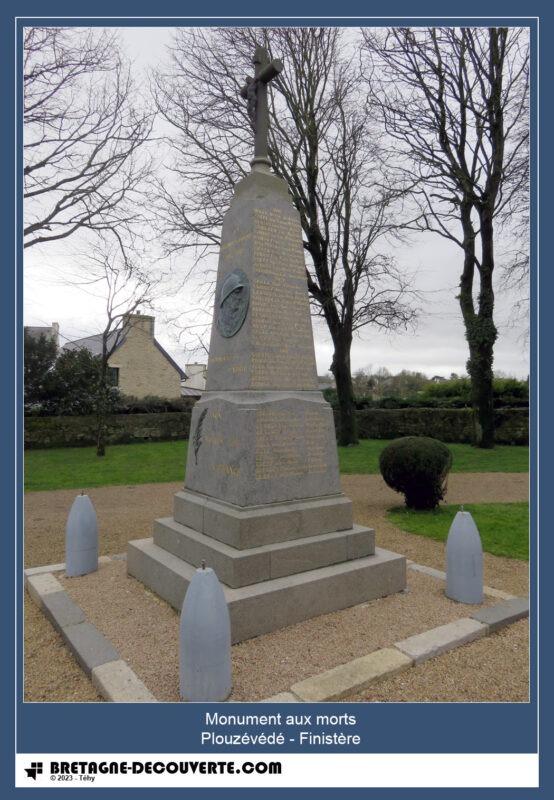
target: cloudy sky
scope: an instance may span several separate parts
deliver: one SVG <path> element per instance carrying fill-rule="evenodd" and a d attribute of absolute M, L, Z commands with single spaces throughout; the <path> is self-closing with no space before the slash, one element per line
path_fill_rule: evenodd
<path fill-rule="evenodd" d="M 461 265 L 461 250 L 439 237 L 428 234 L 418 236 L 395 253 L 398 264 L 416 275 L 416 287 L 420 293 L 421 314 L 415 331 L 390 335 L 368 327 L 352 345 L 352 370 L 386 367 L 393 373 L 403 369 L 422 371 L 430 376 L 464 372 L 468 353 L 459 308 L 455 298 Z M 103 303 L 101 298 L 84 291 L 82 287 L 68 286 L 65 278 L 79 254 L 70 242 L 58 246 L 50 245 L 41 251 L 36 246 L 25 252 L 24 323 L 28 325 L 49 325 L 53 321 L 59 322 L 62 342 L 96 333 L 103 328 Z M 527 321 L 519 317 L 514 308 L 518 297 L 497 287 L 495 316 L 500 335 L 495 348 L 495 370 L 520 377 L 528 376 Z M 174 330 L 163 322 L 164 317 L 176 311 L 186 311 L 203 306 L 206 317 L 211 312 L 193 284 L 181 291 L 177 297 L 160 301 L 156 316 L 156 336 L 179 363 L 206 359 L 201 353 L 186 349 L 187 342 L 178 339 Z M 123 40 L 128 53 L 134 61 L 137 77 L 150 66 L 154 66 L 164 58 L 164 47 L 171 37 L 170 28 L 122 28 Z M 313 325 L 319 375 L 328 372 L 332 357 L 332 344 L 323 324 L 317 322 Z M 183 255 L 183 273 L 187 266 Z M 201 315 L 191 312 L 199 320 Z"/>

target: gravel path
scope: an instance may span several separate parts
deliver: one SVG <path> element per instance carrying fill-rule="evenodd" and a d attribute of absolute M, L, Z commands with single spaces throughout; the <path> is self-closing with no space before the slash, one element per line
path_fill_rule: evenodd
<path fill-rule="evenodd" d="M 233 647 L 235 686 L 233 699 L 262 697 L 289 687 L 292 682 L 378 647 L 383 633 L 376 621 L 385 619 L 382 608 L 400 611 L 409 595 L 399 595 L 316 619 Z M 130 619 L 134 642 L 139 641 L 141 654 L 124 641 L 130 635 L 115 630 L 111 637 L 125 658 L 137 660 L 136 671 L 148 685 L 148 657 L 164 653 L 160 688 L 152 690 L 163 700 L 175 699 L 176 652 L 176 613 L 134 580 L 122 578 L 123 564 L 111 569 L 112 594 L 118 593 L 117 610 L 114 614 L 113 598 L 102 591 L 92 598 L 98 609 L 90 615 L 98 614 L 98 622 L 106 625 Z M 32 603 L 27 603 L 25 638 L 25 697 L 29 700 L 99 700 L 95 690 L 62 644 L 61 639 Z M 98 488 L 88 491 L 99 515 L 100 553 L 108 555 L 125 551 L 128 540 L 150 536 L 153 518 L 171 515 L 173 493 L 181 488 L 180 483 Z M 400 531 L 386 520 L 386 509 L 401 502 L 400 496 L 388 489 L 379 475 L 342 477 L 343 490 L 353 500 L 355 521 L 376 528 L 377 545 L 399 552 L 420 563 L 444 569 L 444 544 Z M 64 561 L 64 529 L 68 511 L 77 493 L 73 490 L 28 493 L 25 497 L 25 565 L 33 566 Z M 451 474 L 447 499 L 451 503 L 520 501 L 528 499 L 528 475 L 522 474 L 488 473 L 470 474 Z M 517 594 L 527 593 L 528 565 L 523 562 L 485 554 L 485 584 Z M 518 659 L 509 656 L 500 654 L 502 669 L 497 675 L 495 691 L 505 699 L 520 699 L 522 682 L 527 686 L 527 676 Z M 148 607 L 156 612 L 161 639 L 157 639 L 146 619 L 133 612 L 140 594 Z M 454 662 L 450 688 L 464 687 L 465 668 Z M 498 639 L 507 648 L 523 646 L 511 629 Z M 441 584 L 410 572 L 410 586 Z M 440 605 L 427 610 L 431 619 L 442 619 L 446 609 Z M 433 681 L 429 677 L 427 688 L 422 684 L 413 685 L 418 699 L 423 699 Z M 415 632 L 440 622 L 422 623 L 423 606 L 417 627 L 408 631 Z M 272 677 L 272 659 L 281 662 L 278 680 Z M 104 569 L 95 576 L 88 576 L 90 586 L 108 574 Z M 444 681 L 439 674 L 434 681 L 438 700 Z M 345 623 L 356 630 L 356 637 L 345 636 Z M 492 648 L 492 637 L 475 644 Z M 405 699 L 415 699 L 404 687 Z M 302 653 L 299 660 L 288 653 Z M 109 621 L 104 609 L 112 610 Z"/>
<path fill-rule="evenodd" d="M 529 620 L 522 620 L 494 634 L 456 649 L 439 657 L 428 661 L 407 672 L 395 676 L 351 697 L 345 698 L 345 702 L 365 701 L 382 702 L 489 702 L 527 702 L 529 698 Z"/>
<path fill-rule="evenodd" d="M 479 607 L 458 604 L 445 597 L 443 582 L 409 570 L 408 575 L 408 592 L 399 593 L 337 612 L 317 617 L 275 632 L 254 638 L 233 646 L 233 701 L 257 700 L 287 690 L 297 681 L 398 641 L 430 627 L 438 626 L 473 613 Z M 98 572 L 81 578 L 58 577 L 65 589 L 83 609 L 88 619 L 104 633 L 158 700 L 178 702 L 178 614 L 136 580 L 127 576 L 125 563 L 116 561 L 101 566 Z M 493 604 L 493 600 L 487 598 L 485 605 Z"/>

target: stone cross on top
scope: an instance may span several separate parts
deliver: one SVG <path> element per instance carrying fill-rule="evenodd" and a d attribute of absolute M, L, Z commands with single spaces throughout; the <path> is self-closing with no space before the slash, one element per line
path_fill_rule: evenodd
<path fill-rule="evenodd" d="M 241 97 L 247 100 L 247 110 L 255 136 L 255 143 L 254 158 L 251 163 L 254 169 L 256 165 L 271 166 L 268 155 L 268 140 L 269 116 L 267 98 L 267 84 L 283 70 L 283 63 L 277 59 L 269 61 L 268 51 L 259 45 L 254 52 L 253 63 L 255 70 L 255 77 L 247 77 L 245 85 L 240 90 Z"/>

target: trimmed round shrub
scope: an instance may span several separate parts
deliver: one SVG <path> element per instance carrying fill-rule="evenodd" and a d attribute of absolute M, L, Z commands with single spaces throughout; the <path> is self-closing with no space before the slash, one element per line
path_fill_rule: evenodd
<path fill-rule="evenodd" d="M 394 440 L 382 450 L 379 461 L 380 471 L 387 485 L 396 491 L 404 494 L 406 507 L 414 509 L 426 510 L 435 508 L 446 493 L 447 478 L 452 462 L 452 455 L 446 444 L 429 437 L 408 436 Z"/>

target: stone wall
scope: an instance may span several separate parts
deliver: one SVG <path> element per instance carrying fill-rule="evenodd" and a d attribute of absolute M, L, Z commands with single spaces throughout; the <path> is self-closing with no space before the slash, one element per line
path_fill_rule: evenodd
<path fill-rule="evenodd" d="M 161 441 L 188 438 L 190 426 L 191 410 L 181 412 L 112 415 L 108 425 L 108 444 L 116 444 L 147 441 Z M 24 436 L 25 448 L 36 449 L 44 448 L 95 445 L 95 427 L 96 421 L 94 416 L 66 417 L 25 417 Z"/>
<path fill-rule="evenodd" d="M 177 398 L 181 396 L 180 382 L 181 378 L 179 372 L 163 354 L 156 344 L 154 337 L 154 317 L 133 314 L 130 318 L 130 326 L 123 343 L 118 347 L 109 360 L 109 367 L 119 368 L 119 389 L 122 394 L 141 398 L 150 395 L 169 398 Z"/>
<path fill-rule="evenodd" d="M 390 439 L 406 436 L 430 436 L 445 442 L 471 443 L 473 439 L 473 414 L 471 409 L 406 408 L 408 409 L 364 409 L 356 412 L 358 421 L 360 438 L 383 439 Z M 505 408 L 495 410 L 495 438 L 497 443 L 524 445 L 529 443 L 529 415 L 527 408 Z"/>

